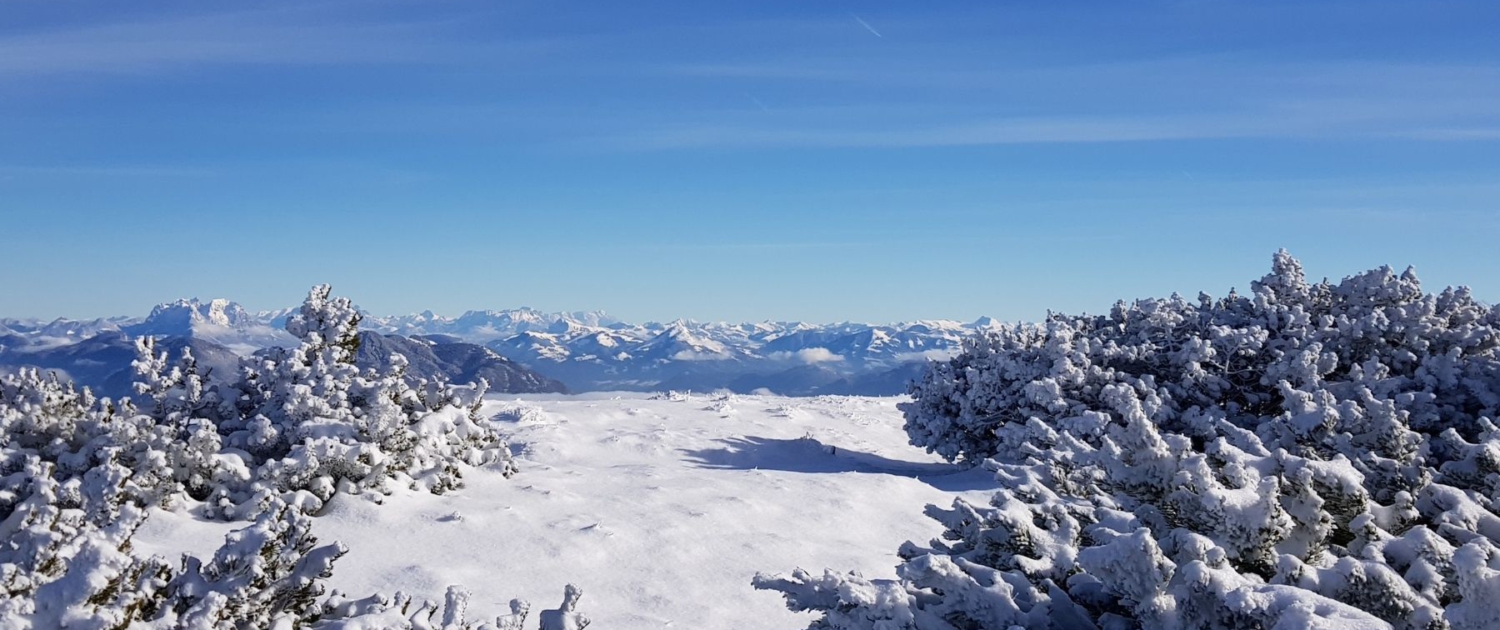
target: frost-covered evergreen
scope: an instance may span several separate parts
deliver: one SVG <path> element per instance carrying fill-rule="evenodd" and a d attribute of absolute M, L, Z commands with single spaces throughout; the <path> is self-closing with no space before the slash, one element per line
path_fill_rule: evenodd
<path fill-rule="evenodd" d="M 505 442 L 476 414 L 487 385 L 456 386 L 428 381 L 410 387 L 402 378 L 400 357 L 387 372 L 359 371 L 352 362 L 359 316 L 347 299 L 330 297 L 327 285 L 314 288 L 301 310 L 286 327 L 303 342 L 296 349 L 274 349 L 245 361 L 239 378 L 214 382 L 200 374 L 189 350 L 173 365 L 150 338 L 138 339 L 135 392 L 140 403 L 104 399 L 32 369 L 0 377 L 0 628 L 295 628 L 520 628 L 529 606 L 519 600 L 494 626 L 464 622 L 467 595 L 454 587 L 442 607 L 401 595 L 350 601 L 337 594 L 324 599 L 322 583 L 345 550 L 340 544 L 317 546 L 308 516 L 339 491 L 385 493 L 401 486 L 441 493 L 460 486 L 463 468 L 497 463 L 505 476 L 515 472 Z M 224 546 L 207 562 L 188 556 L 179 564 L 133 555 L 129 540 L 153 508 L 183 509 L 198 506 L 205 515 L 254 521 L 229 535 Z"/>
<path fill-rule="evenodd" d="M 460 386 L 424 381 L 411 388 L 403 378 L 404 360 L 397 356 L 385 372 L 361 371 L 354 365 L 359 315 L 348 299 L 331 297 L 327 284 L 312 289 L 300 312 L 288 319 L 287 330 L 303 342 L 295 349 L 272 348 L 246 361 L 239 381 L 218 386 L 217 426 L 226 446 L 247 456 L 246 465 L 254 470 L 253 480 L 240 486 L 222 485 L 209 500 L 212 509 L 229 518 L 251 515 L 272 495 L 314 511 L 338 491 L 387 493 L 399 485 L 440 493 L 460 487 L 463 467 L 497 464 L 507 477 L 515 471 L 504 441 L 477 414 L 487 383 Z"/>
<path fill-rule="evenodd" d="M 1331 628 L 1474 629 L 1500 627 L 1500 428 L 1500 310 L 1477 303 L 1464 288 L 1424 294 L 1414 273 L 1377 269 L 1334 283 L 1308 284 L 1298 261 L 1282 251 L 1249 296 L 1153 299 L 1117 304 L 1107 316 L 1050 316 L 1044 324 L 1007 326 L 970 342 L 961 356 L 932 366 L 903 408 L 912 442 L 951 459 L 981 462 L 995 471 L 1000 488 L 987 507 L 956 500 L 951 509 L 927 509 L 947 530 L 942 541 L 903 547 L 896 582 L 836 574 L 757 577 L 756 586 L 783 591 L 793 609 L 823 612 L 812 628 L 944 630 L 978 628 Z"/>
<path fill-rule="evenodd" d="M 522 629 L 528 604 L 516 599 L 511 604 L 512 613 L 497 618 L 495 624 L 466 622 L 467 592 L 451 586 L 442 606 L 402 594 L 351 600 L 336 591 L 324 598 L 324 582 L 346 549 L 338 543 L 320 546 L 310 532 L 311 518 L 276 499 L 247 527 L 231 532 L 209 562 L 187 555 L 177 567 L 160 558 L 141 558 L 131 554 L 130 539 L 147 514 L 132 503 L 85 496 L 75 504 L 44 466 L 32 460 L 31 467 L 7 478 L 6 496 L 23 497 L 0 521 L 6 542 L 0 552 L 0 627 L 11 629 L 167 629 L 200 630 L 282 628 L 329 630 L 399 629 L 494 630 Z"/>
<path fill-rule="evenodd" d="M 29 453 L 54 464 L 60 480 L 109 464 L 128 470 L 118 489 L 145 505 L 173 506 L 189 499 L 201 501 L 207 515 L 231 519 L 252 519 L 275 498 L 313 513 L 337 491 L 387 493 L 400 486 L 440 493 L 461 487 L 464 468 L 494 464 L 507 476 L 515 472 L 506 444 L 477 413 L 488 384 L 459 385 L 422 381 L 411 387 L 402 377 L 403 361 L 398 355 L 385 372 L 361 371 L 353 365 L 358 314 L 347 299 L 330 297 L 327 285 L 315 287 L 299 312 L 286 325 L 303 343 L 292 349 L 274 348 L 245 360 L 237 379 L 213 382 L 199 374 L 190 350 L 173 366 L 150 338 L 137 339 L 136 386 L 139 410 L 129 401 L 96 400 L 89 392 L 29 369 L 0 379 L 0 438 L 10 459 Z"/>

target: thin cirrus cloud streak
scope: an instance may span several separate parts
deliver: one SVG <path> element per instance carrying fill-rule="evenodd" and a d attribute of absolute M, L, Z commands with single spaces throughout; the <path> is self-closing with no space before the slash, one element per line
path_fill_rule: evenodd
<path fill-rule="evenodd" d="M 884 122 L 861 129 L 829 129 L 825 127 L 705 125 L 662 128 L 600 140 L 597 145 L 622 150 L 825 148 L 912 148 L 1054 143 L 1094 143 L 1260 138 L 1326 138 L 1391 137 L 1424 140 L 1492 139 L 1494 127 L 1432 129 L 1432 121 L 1373 118 L 1357 122 L 1335 114 L 1292 116 L 1266 111 L 1256 112 L 1165 116 L 1127 116 L 1022 117 L 975 120 L 966 123 L 896 128 Z"/>
<path fill-rule="evenodd" d="M 0 37 L 0 77 L 28 77 L 78 73 L 107 74 L 135 74 L 217 64 L 265 64 L 298 65 L 455 63 L 468 59 L 497 59 L 542 53 L 568 43 L 562 39 L 507 39 L 503 42 L 470 43 L 437 36 L 451 21 L 393 23 L 373 22 L 346 24 L 319 23 L 284 9 L 100 24 Z"/>
<path fill-rule="evenodd" d="M 877 38 L 883 38 L 884 36 L 866 21 L 856 15 L 851 15 L 856 22 L 862 27 Z"/>
<path fill-rule="evenodd" d="M 130 165 L 95 164 L 97 165 L 58 166 L 0 165 L 0 178 L 19 176 L 58 177 L 84 176 L 91 177 L 151 177 L 182 178 L 205 177 L 221 174 L 223 170 L 219 169 L 185 166 L 140 164 Z"/>
<path fill-rule="evenodd" d="M 786 242 L 685 242 L 674 239 L 668 242 L 651 244 L 639 248 L 652 250 L 669 249 L 687 251 L 723 252 L 730 251 L 755 252 L 793 251 L 800 250 L 815 251 L 835 249 L 857 249 L 891 247 L 894 243 L 882 241 L 808 241 Z"/>
<path fill-rule="evenodd" d="M 622 61 L 616 71 L 664 80 L 674 76 L 741 82 L 786 81 L 806 89 L 758 91 L 746 101 L 763 119 L 747 120 L 732 111 L 701 110 L 665 124 L 631 116 L 628 105 L 592 117 L 594 130 L 576 137 L 577 121 L 535 120 L 544 113 L 524 110 L 514 115 L 541 129 L 561 127 L 555 144 L 619 150 L 944 147 L 1038 143 L 1098 143 L 1211 139 L 1388 137 L 1433 141 L 1494 140 L 1500 127 L 1489 113 L 1500 109 L 1500 67 L 1353 63 L 1273 63 L 1226 56 L 1143 59 L 1079 65 L 991 67 L 958 64 L 935 70 L 932 65 L 891 58 L 854 59 L 814 56 L 797 60 L 708 61 L 695 65 L 656 65 L 648 60 Z M 452 37 L 433 37 L 453 25 L 453 20 L 412 23 L 321 23 L 315 12 L 284 9 L 99 25 L 0 38 L 0 79 L 63 73 L 140 73 L 210 64 L 494 64 L 581 43 L 575 37 L 479 43 Z M 992 102 L 977 95 L 1000 93 L 999 107 L 1014 104 L 1031 112 L 1046 108 L 1012 92 L 1073 94 L 1075 103 L 1091 104 L 1100 93 L 1157 104 L 1155 110 L 1002 116 L 943 110 L 952 103 Z M 485 132 L 498 117 L 453 116 L 453 112 L 428 111 L 430 104 L 406 104 L 362 124 L 379 131 L 395 118 L 407 125 Z M 825 84 L 831 82 L 931 88 L 909 102 L 890 102 L 856 94 L 854 102 L 829 108 Z M 819 102 L 838 116 L 798 108 L 798 99 Z M 349 111 L 340 109 L 327 129 L 353 124 Z M 860 26 L 879 36 L 860 16 L 849 16 Z M 320 120 L 314 112 L 298 112 L 299 120 Z M 925 51 L 943 51 L 942 43 L 930 43 Z M 464 105 L 448 103 L 440 107 L 463 110 Z M 1177 104 L 1180 95 L 1199 100 Z M 1177 110 L 1163 113 L 1162 102 Z"/>
<path fill-rule="evenodd" d="M 1389 138 L 1432 141 L 1493 139 L 1500 122 L 1500 67 L 1484 65 L 1353 62 L 1272 62 L 1228 56 L 1192 56 L 1042 67 L 957 65 L 937 70 L 901 61 L 833 60 L 707 62 L 648 68 L 648 72 L 707 80 L 780 84 L 786 101 L 830 83 L 861 84 L 873 88 L 922 87 L 906 99 L 797 107 L 791 102 L 777 108 L 776 116 L 745 117 L 729 112 L 702 112 L 695 120 L 637 127 L 594 141 L 617 150 L 942 147 L 1037 143 L 1090 143 L 1258 138 Z M 1013 116 L 981 111 L 984 106 L 1016 112 Z M 1030 94 L 1047 94 L 1052 102 L 1037 102 Z M 957 103 L 970 103 L 964 112 Z"/>
<path fill-rule="evenodd" d="M 1016 237 L 999 235 L 969 236 L 910 236 L 895 240 L 875 241 L 775 242 L 715 242 L 687 243 L 675 242 L 657 243 L 637 248 L 655 251 L 664 250 L 730 252 L 751 252 L 845 250 L 894 250 L 913 247 L 990 246 L 998 244 L 1042 243 L 1057 244 L 1080 244 L 1119 241 L 1125 238 L 1121 234 L 1080 232 L 1039 236 Z"/>
<path fill-rule="evenodd" d="M 650 65 L 634 69 L 645 73 L 713 79 L 861 83 L 873 85 L 969 89 L 988 86 L 1078 86 L 1109 85 L 1157 93 L 1173 87 L 1188 93 L 1204 93 L 1206 80 L 1217 91 L 1226 89 L 1232 94 L 1299 89 L 1321 91 L 1347 91 L 1355 89 L 1376 93 L 1421 93 L 1427 90 L 1495 93 L 1500 66 L 1477 64 L 1358 61 L 1271 61 L 1235 54 L 1200 54 L 1067 63 L 1040 61 L 975 60 L 939 44 L 924 50 L 924 54 L 914 58 L 909 51 L 882 57 L 846 56 L 708 60 Z M 940 57 L 948 60 L 936 68 L 927 57 Z"/>
<path fill-rule="evenodd" d="M 1439 127 L 1416 130 L 1408 133 L 1409 138 L 1444 141 L 1477 141 L 1500 140 L 1500 126 L 1490 126 L 1488 127 L 1456 128 L 1452 127 Z"/>

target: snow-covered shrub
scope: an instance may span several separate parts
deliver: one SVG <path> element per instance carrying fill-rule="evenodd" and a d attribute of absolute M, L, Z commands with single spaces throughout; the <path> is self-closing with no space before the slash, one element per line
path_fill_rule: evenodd
<path fill-rule="evenodd" d="M 504 441 L 477 413 L 488 384 L 481 382 L 466 386 L 424 381 L 409 387 L 403 376 L 405 361 L 398 355 L 382 374 L 354 366 L 359 315 L 348 299 L 331 297 L 328 285 L 314 286 L 300 312 L 287 320 L 287 329 L 303 342 L 295 349 L 272 348 L 245 361 L 239 380 L 218 386 L 217 426 L 226 447 L 246 455 L 255 476 L 251 483 L 237 487 L 221 486 L 209 500 L 212 509 L 229 518 L 251 515 L 272 495 L 314 511 L 339 490 L 387 493 L 399 485 L 439 493 L 461 486 L 463 467 L 497 463 L 507 477 L 515 471 Z"/>
<path fill-rule="evenodd" d="M 131 470 L 110 459 L 83 474 L 59 481 L 55 465 L 30 454 L 6 459 L 0 483 L 0 620 L 4 628 L 124 628 L 132 625 L 181 628 L 268 627 L 275 618 L 313 619 L 313 600 L 322 593 L 319 580 L 327 576 L 333 560 L 344 551 L 337 545 L 315 548 L 307 517 L 278 502 L 247 528 L 231 533 L 227 543 L 207 566 L 187 556 L 179 570 L 160 558 L 140 558 L 131 553 L 130 538 L 148 515 L 132 492 Z"/>
<path fill-rule="evenodd" d="M 208 516 L 250 520 L 275 498 L 314 512 L 338 491 L 388 493 L 399 486 L 441 493 L 460 487 L 464 468 L 494 464 L 507 476 L 516 471 L 505 443 L 478 411 L 488 384 L 455 385 L 421 380 L 410 386 L 403 377 L 404 361 L 398 354 L 382 374 L 354 366 L 358 314 L 347 299 L 330 297 L 327 285 L 314 287 L 300 312 L 287 321 L 288 331 L 298 335 L 302 344 L 292 349 L 273 348 L 245 360 L 237 378 L 214 381 L 199 374 L 190 349 L 172 366 L 150 338 L 138 338 L 134 388 L 141 407 L 128 400 L 113 402 L 31 369 L 0 377 L 0 444 L 6 461 L 31 455 L 51 463 L 59 482 L 111 464 L 129 471 L 117 490 L 146 506 L 201 501 Z"/>
<path fill-rule="evenodd" d="M 173 413 L 167 422 L 138 412 L 129 400 L 95 399 L 87 389 L 77 391 L 72 385 L 28 368 L 0 378 L 0 467 L 4 470 L 18 470 L 21 462 L 33 457 L 49 464 L 48 469 L 59 482 L 91 475 L 108 477 L 117 484 L 107 490 L 122 495 L 143 506 L 168 506 L 180 503 L 184 496 L 206 497 L 211 483 L 227 481 L 218 461 L 219 441 L 212 424 L 204 420 L 188 421 Z"/>
<path fill-rule="evenodd" d="M 151 609 L 151 603 L 160 599 L 170 569 L 160 562 L 136 560 L 127 551 L 129 538 L 145 518 L 143 510 L 111 490 L 109 475 L 91 475 L 86 486 L 79 476 L 60 484 L 54 477 L 54 465 L 30 456 L 5 460 L 0 479 L 0 593 L 0 627 L 27 627 L 21 623 L 35 621 L 37 627 L 60 627 L 73 622 L 85 627 L 109 623 L 140 609 Z"/>
<path fill-rule="evenodd" d="M 912 442 L 948 458 L 980 462 L 994 470 L 1000 489 L 985 507 L 957 499 L 951 509 L 927 509 L 947 530 L 942 541 L 902 547 L 898 581 L 881 581 L 834 573 L 757 578 L 756 586 L 783 591 L 791 608 L 825 613 L 813 628 L 943 629 L 994 628 L 1270 628 L 1369 627 L 1478 629 L 1500 624 L 1500 428 L 1500 311 L 1477 303 L 1464 288 L 1424 294 L 1415 275 L 1382 268 L 1332 283 L 1308 284 L 1297 261 L 1283 251 L 1248 296 L 1153 299 L 1118 305 L 1106 316 L 1050 316 L 1044 324 L 1004 326 L 967 343 L 964 354 L 932 367 L 911 389 L 912 401 L 903 405 Z"/>
<path fill-rule="evenodd" d="M 514 599 L 509 602 L 510 613 L 495 617 L 494 623 L 466 620 L 470 593 L 458 586 L 449 586 L 442 607 L 431 601 L 417 601 L 400 591 L 392 598 L 376 596 L 358 600 L 349 600 L 336 591 L 323 603 L 321 616 L 308 627 L 314 630 L 523 630 L 531 606 L 523 600 Z M 565 586 L 564 603 L 557 609 L 541 611 L 539 630 L 583 630 L 591 624 L 588 618 L 575 610 L 582 591 L 573 584 Z"/>
<path fill-rule="evenodd" d="M 586 616 L 577 611 L 577 605 L 582 595 L 582 591 L 574 585 L 570 584 L 565 587 L 563 602 L 558 609 L 546 610 L 540 613 L 539 617 L 540 623 L 539 630 L 583 630 L 592 623 Z"/>
<path fill-rule="evenodd" d="M 451 587 L 443 607 L 401 595 L 350 600 L 338 594 L 323 598 L 323 584 L 344 547 L 316 544 L 308 515 L 339 490 L 387 490 L 401 484 L 438 493 L 459 486 L 463 467 L 500 462 L 502 474 L 514 472 L 505 443 L 477 414 L 487 385 L 405 384 L 399 359 L 386 373 L 362 372 L 352 366 L 357 316 L 347 300 L 329 299 L 327 287 L 317 287 L 288 328 L 303 339 L 298 349 L 270 351 L 247 362 L 239 379 L 213 383 L 200 374 L 189 350 L 173 365 L 148 337 L 137 341 L 136 392 L 141 404 L 103 399 L 35 369 L 0 375 L 0 629 L 188 628 L 447 629 L 522 628 L 529 606 L 518 600 L 493 624 L 464 622 L 467 594 Z M 230 535 L 209 561 L 185 555 L 180 565 L 133 554 L 130 539 L 153 508 L 189 506 L 202 501 L 208 514 L 254 520 Z M 559 628 L 582 628 L 588 622 L 574 611 L 578 590 L 570 586 L 563 608 L 541 615 Z"/>
<path fill-rule="evenodd" d="M 402 593 L 351 600 L 336 592 L 322 597 L 335 561 L 347 551 L 338 543 L 320 546 L 311 534 L 311 518 L 276 500 L 249 525 L 229 533 L 224 544 L 208 562 L 186 554 L 177 567 L 158 557 L 141 558 L 131 554 L 130 539 L 148 513 L 121 498 L 61 487 L 42 463 L 33 458 L 23 470 L 5 477 L 4 496 L 21 498 L 0 514 L 0 529 L 6 538 L 0 555 L 0 627 L 14 630 L 64 628 L 92 629 L 165 628 L 200 630 L 306 627 L 321 630 L 398 629 L 521 630 L 529 605 L 513 599 L 510 614 L 499 616 L 494 624 L 464 622 L 468 593 L 452 586 L 441 609 L 430 601 L 416 602 Z M 574 625 L 550 626 L 570 630 L 585 628 L 587 620 L 574 611 L 577 589 L 569 585 L 563 608 L 542 613 L 544 629 L 548 619 L 574 619 Z"/>
<path fill-rule="evenodd" d="M 224 544 L 207 564 L 192 556 L 184 556 L 182 570 L 168 585 L 167 608 L 189 625 L 207 628 L 228 627 L 270 627 L 279 617 L 305 621 L 315 619 L 320 609 L 316 600 L 324 591 L 322 581 L 331 575 L 333 563 L 347 551 L 340 543 L 316 547 L 317 539 L 311 535 L 311 519 L 278 500 L 259 516 L 252 525 L 229 533 Z"/>
<path fill-rule="evenodd" d="M 664 400 L 674 402 L 686 402 L 692 400 L 692 393 L 688 391 L 669 390 L 665 392 L 656 392 L 649 396 L 647 400 Z"/>

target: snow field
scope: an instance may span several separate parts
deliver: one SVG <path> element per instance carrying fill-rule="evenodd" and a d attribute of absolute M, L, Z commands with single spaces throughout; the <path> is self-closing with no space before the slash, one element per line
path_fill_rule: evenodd
<path fill-rule="evenodd" d="M 315 521 L 314 532 L 324 541 L 340 540 L 351 549 L 337 565 L 331 586 L 354 596 L 399 590 L 436 600 L 450 583 L 472 590 L 471 618 L 499 615 L 513 596 L 531 601 L 534 610 L 558 605 L 564 583 L 576 583 L 585 591 L 580 607 L 598 627 L 625 630 L 651 628 L 789 629 L 805 626 L 811 615 L 788 612 L 777 593 L 753 590 L 749 582 L 755 573 L 834 567 L 855 569 L 869 577 L 894 577 L 895 551 L 904 540 L 924 542 L 942 532 L 941 525 L 920 513 L 925 503 L 950 504 L 955 490 L 982 502 L 991 475 L 981 470 L 963 471 L 907 445 L 896 398 L 783 398 L 771 396 L 693 396 L 664 399 L 630 394 L 491 398 L 484 407 L 514 448 L 522 471 L 509 480 L 490 470 L 468 471 L 464 490 L 442 496 L 408 492 L 384 498 L 383 506 L 357 496 L 339 495 Z"/>

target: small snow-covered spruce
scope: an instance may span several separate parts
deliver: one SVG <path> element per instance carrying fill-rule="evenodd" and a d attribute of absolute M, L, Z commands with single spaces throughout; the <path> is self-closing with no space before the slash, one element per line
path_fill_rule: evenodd
<path fill-rule="evenodd" d="M 956 500 L 951 509 L 927 509 L 947 529 L 941 541 L 901 547 L 897 581 L 882 581 L 835 573 L 757 577 L 756 587 L 782 591 L 792 609 L 822 612 L 812 628 L 946 630 L 976 628 L 1376 628 L 1476 630 L 1500 625 L 1500 431 L 1500 310 L 1478 303 L 1464 287 L 1424 294 L 1414 273 L 1381 268 L 1335 282 L 1307 283 L 1299 262 L 1283 251 L 1274 256 L 1272 270 L 1244 296 L 1154 299 L 1117 304 L 1107 316 L 1051 315 L 1041 324 L 1006 326 L 969 341 L 961 356 L 931 366 L 903 406 L 912 443 L 948 458 L 980 463 L 994 471 L 1000 488 L 986 507 Z"/>

